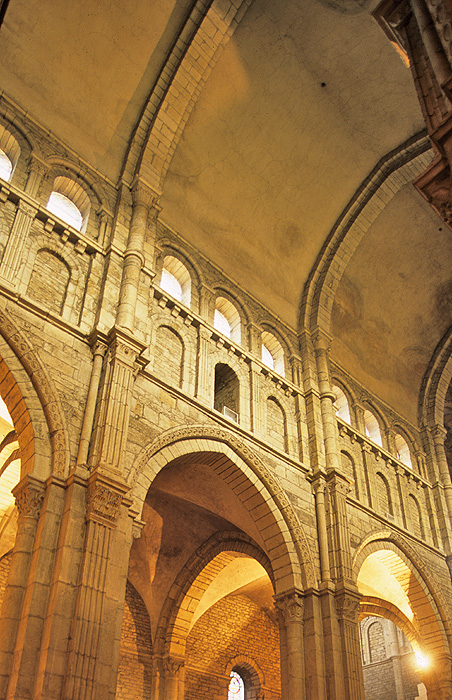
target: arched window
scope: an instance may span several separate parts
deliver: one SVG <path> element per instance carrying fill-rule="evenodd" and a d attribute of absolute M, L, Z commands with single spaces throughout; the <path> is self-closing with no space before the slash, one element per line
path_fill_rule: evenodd
<path fill-rule="evenodd" d="M 377 419 L 369 410 L 365 410 L 364 415 L 365 433 L 368 438 L 378 445 L 382 447 L 382 441 L 380 427 Z"/>
<path fill-rule="evenodd" d="M 238 344 L 241 342 L 240 316 L 235 306 L 230 301 L 221 296 L 216 298 L 214 318 L 214 327 L 220 332 Z"/>
<path fill-rule="evenodd" d="M 12 173 L 13 166 L 11 161 L 4 151 L 4 150 L 0 149 L 0 178 L 6 181 L 9 181 Z"/>
<path fill-rule="evenodd" d="M 0 176 L 3 180 L 8 181 L 11 179 L 12 174 L 20 156 L 20 148 L 18 142 L 10 132 L 0 124 Z"/>
<path fill-rule="evenodd" d="M 160 284 L 161 288 L 173 297 L 185 305 L 189 307 L 191 298 L 191 280 L 189 272 L 182 262 L 173 256 L 166 256 L 164 260 L 161 276 Z"/>
<path fill-rule="evenodd" d="M 332 390 L 335 396 L 334 407 L 336 416 L 343 420 L 349 424 L 351 424 L 350 412 L 349 405 L 347 398 L 345 394 L 339 386 L 333 384 Z"/>
<path fill-rule="evenodd" d="M 404 438 L 399 434 L 395 434 L 395 444 L 397 455 L 397 459 L 410 468 L 412 468 L 411 453 L 408 444 Z"/>
<path fill-rule="evenodd" d="M 284 355 L 284 351 L 282 345 L 273 334 L 267 331 L 262 331 L 262 360 L 265 365 L 282 376 L 285 376 Z"/>
<path fill-rule="evenodd" d="M 245 700 L 245 687 L 243 679 L 237 671 L 232 671 L 230 675 L 230 681 L 228 689 L 228 700 Z"/>
<path fill-rule="evenodd" d="M 79 184 L 69 178 L 62 176 L 55 178 L 53 189 L 46 206 L 48 210 L 74 228 L 80 231 L 85 231 L 90 209 L 90 202 L 87 194 Z"/>

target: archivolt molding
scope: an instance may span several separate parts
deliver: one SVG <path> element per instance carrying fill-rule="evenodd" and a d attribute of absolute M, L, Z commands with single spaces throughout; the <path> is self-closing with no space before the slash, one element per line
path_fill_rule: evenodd
<path fill-rule="evenodd" d="M 128 477 L 132 490 L 132 498 L 140 490 L 139 477 L 152 458 L 156 457 L 161 450 L 182 441 L 193 441 L 193 451 L 213 451 L 207 441 L 211 441 L 228 446 L 237 456 L 241 458 L 265 487 L 282 515 L 295 546 L 300 561 L 303 584 L 306 588 L 316 588 L 317 583 L 312 555 L 306 536 L 285 492 L 276 478 L 256 454 L 241 440 L 231 433 L 219 428 L 202 425 L 193 425 L 167 431 L 154 440 L 138 457 Z M 179 454 L 175 448 L 173 458 Z"/>
<path fill-rule="evenodd" d="M 417 552 L 401 534 L 388 530 L 372 533 L 363 541 L 356 551 L 353 561 L 352 570 L 355 583 L 357 583 L 359 572 L 364 561 L 370 554 L 384 549 L 393 551 L 403 560 L 415 575 L 436 615 L 437 619 L 441 624 L 449 644 L 452 642 L 452 631 L 450 615 L 450 606 L 443 595 L 439 586 L 437 586 L 432 576 L 431 571 Z"/>
<path fill-rule="evenodd" d="M 372 224 L 388 203 L 402 187 L 410 182 L 428 167 L 432 158 L 430 142 L 425 132 L 421 132 L 382 158 L 354 195 L 334 225 L 318 257 L 315 265 L 306 283 L 301 300 L 299 319 L 299 331 L 308 330 L 312 332 L 318 327 L 328 334 L 330 328 L 333 303 L 340 282 L 347 266 L 362 239 Z"/>
<path fill-rule="evenodd" d="M 172 158 L 183 131 L 199 95 L 222 50 L 229 40 L 252 0 L 217 0 L 207 3 L 203 0 L 196 0 L 184 26 L 154 86 L 130 144 L 123 171 L 123 179 L 130 185 L 135 175 L 144 179 L 157 194 L 161 193 L 164 180 Z"/>
<path fill-rule="evenodd" d="M 37 354 L 28 341 L 4 310 L 0 310 L 0 333 L 16 355 L 28 374 L 39 397 L 47 421 L 52 447 L 52 473 L 58 476 L 64 476 L 68 473 L 70 453 L 67 438 L 67 431 L 63 411 L 57 393 L 49 376 Z"/>

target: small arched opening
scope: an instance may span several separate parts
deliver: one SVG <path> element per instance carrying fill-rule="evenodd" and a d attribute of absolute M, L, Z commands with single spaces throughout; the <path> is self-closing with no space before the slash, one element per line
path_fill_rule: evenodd
<path fill-rule="evenodd" d="M 191 278 L 188 270 L 184 264 L 177 258 L 168 254 L 164 259 L 160 280 L 160 287 L 174 298 L 187 306 L 190 306 L 191 298 Z"/>
<path fill-rule="evenodd" d="M 215 329 L 238 344 L 241 344 L 241 322 L 240 315 L 237 309 L 229 300 L 222 296 L 218 296 L 215 301 L 214 322 Z"/>
<path fill-rule="evenodd" d="M 239 423 L 240 406 L 240 382 L 235 372 L 227 364 L 219 363 L 215 367 L 214 390 L 214 409 L 222 414 L 227 418 L 235 423 Z"/>

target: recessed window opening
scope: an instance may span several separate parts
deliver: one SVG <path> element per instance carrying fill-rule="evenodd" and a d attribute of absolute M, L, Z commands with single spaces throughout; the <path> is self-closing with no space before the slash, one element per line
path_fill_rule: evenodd
<path fill-rule="evenodd" d="M 47 209 L 74 228 L 81 231 L 85 231 L 89 215 L 90 207 L 90 201 L 88 195 L 78 183 L 67 177 L 63 176 L 59 176 L 55 178 L 53 189 L 47 204 Z"/>
<path fill-rule="evenodd" d="M 191 280 L 189 272 L 182 262 L 173 256 L 165 256 L 161 277 L 160 285 L 162 289 L 186 306 L 190 306 L 191 294 Z"/>
<path fill-rule="evenodd" d="M 11 176 L 13 167 L 11 161 L 4 151 L 0 148 L 0 178 L 6 181 L 9 181 Z"/>
<path fill-rule="evenodd" d="M 163 268 L 161 278 L 161 288 L 175 298 L 180 301 L 182 301 L 182 288 L 176 277 L 167 270 Z"/>
<path fill-rule="evenodd" d="M 380 446 L 382 446 L 382 441 L 380 429 L 379 424 L 376 418 L 369 410 L 365 410 L 364 414 L 365 432 L 366 436 L 375 443 Z"/>
<path fill-rule="evenodd" d="M 285 376 L 284 355 L 284 351 L 282 345 L 273 334 L 265 330 L 262 334 L 262 360 L 264 364 L 282 376 Z"/>
<path fill-rule="evenodd" d="M 215 305 L 214 322 L 214 327 L 220 332 L 238 344 L 241 342 L 240 316 L 235 306 L 230 301 L 223 297 L 217 297 Z"/>
<path fill-rule="evenodd" d="M 332 390 L 335 396 L 334 407 L 336 416 L 343 420 L 349 424 L 351 423 L 349 404 L 346 396 L 342 389 L 338 385 L 333 385 Z"/>
<path fill-rule="evenodd" d="M 20 153 L 20 148 L 18 142 L 10 132 L 1 125 L 0 126 L 0 177 L 6 181 L 10 180 L 15 167 L 19 159 Z"/>
<path fill-rule="evenodd" d="M 397 455 L 397 459 L 410 468 L 412 468 L 411 453 L 408 445 L 406 441 L 400 434 L 395 434 L 395 444 Z"/>
<path fill-rule="evenodd" d="M 234 371 L 227 365 L 222 363 L 218 363 L 215 368 L 214 401 L 214 409 L 220 412 L 230 420 L 237 423 L 239 422 L 239 403 L 240 387 L 238 378 Z"/>
<path fill-rule="evenodd" d="M 74 228 L 81 230 L 83 219 L 81 213 L 72 201 L 64 195 L 58 192 L 52 192 L 47 203 L 47 209 Z"/>
<path fill-rule="evenodd" d="M 245 687 L 243 679 L 237 671 L 232 671 L 230 675 L 230 681 L 228 689 L 228 700 L 245 700 Z"/>
<path fill-rule="evenodd" d="M 263 363 L 271 369 L 274 370 L 274 359 L 271 353 L 267 347 L 266 345 L 262 344 L 262 359 Z"/>

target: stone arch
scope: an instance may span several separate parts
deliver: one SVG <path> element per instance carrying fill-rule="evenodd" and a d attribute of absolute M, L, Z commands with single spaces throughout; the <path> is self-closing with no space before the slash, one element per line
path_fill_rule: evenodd
<path fill-rule="evenodd" d="M 402 630 L 412 644 L 419 646 L 420 642 L 420 631 L 418 625 L 410 621 L 408 617 L 396 606 L 388 601 L 380 598 L 369 596 L 365 596 L 360 600 L 359 617 L 359 621 L 368 616 L 379 617 L 390 620 Z"/>
<path fill-rule="evenodd" d="M 245 305 L 242 300 L 238 298 L 236 294 L 222 284 L 214 286 L 213 290 L 215 299 L 220 297 L 226 299 L 236 310 L 240 318 L 240 335 L 241 339 L 239 344 L 243 347 L 248 347 L 248 342 L 246 330 L 251 318 L 249 309 Z"/>
<path fill-rule="evenodd" d="M 49 197 L 52 191 L 55 180 L 59 177 L 71 180 L 78 185 L 89 200 L 89 210 L 81 231 L 97 239 L 99 233 L 99 220 L 97 215 L 102 209 L 106 212 L 112 215 L 109 208 L 106 195 L 100 183 L 93 178 L 87 169 L 81 167 L 77 164 L 66 158 L 58 156 L 50 156 L 44 160 L 48 170 L 41 183 L 38 194 L 43 206 L 46 206 Z"/>
<path fill-rule="evenodd" d="M 262 697 L 260 693 L 262 688 L 265 686 L 265 677 L 260 667 L 255 660 L 247 656 L 241 655 L 237 655 L 228 662 L 225 668 L 225 674 L 228 679 L 233 670 L 238 670 L 238 671 L 246 674 L 245 682 L 247 687 L 246 697 L 250 700 L 257 700 Z"/>
<path fill-rule="evenodd" d="M 446 332 L 436 348 L 428 366 L 422 381 L 419 397 L 418 410 L 418 419 L 421 427 L 428 427 L 433 428 L 438 425 L 443 427 L 444 417 L 445 400 L 448 388 L 452 380 L 452 325 Z"/>
<path fill-rule="evenodd" d="M 17 162 L 13 170 L 12 177 L 10 181 L 12 184 L 16 184 L 22 187 L 25 187 L 28 169 L 28 164 L 31 154 L 36 152 L 37 147 L 33 137 L 21 120 L 16 116 L 13 123 L 4 115 L 0 113 L 0 125 L 6 130 L 11 133 L 19 144 L 20 152 Z"/>
<path fill-rule="evenodd" d="M 249 4 L 249 0 L 231 0 L 221 3 L 216 0 L 207 6 L 200 0 L 196 0 L 177 41 L 169 53 L 164 66 L 149 96 L 128 148 L 121 178 L 130 185 L 135 175 L 142 176 L 156 193 L 161 193 L 166 174 L 176 148 L 192 110 L 203 87 L 223 48 L 228 42 Z M 194 69 L 198 74 L 195 80 L 191 75 Z"/>
<path fill-rule="evenodd" d="M 347 400 L 348 404 L 350 419 L 350 423 L 352 427 L 356 427 L 356 418 L 354 408 L 356 402 L 356 398 L 352 391 L 342 378 L 333 372 L 332 371 L 331 380 L 331 386 L 337 386 L 344 394 Z"/>
<path fill-rule="evenodd" d="M 246 535 L 238 531 L 225 531 L 215 534 L 202 544 L 187 562 L 174 583 L 167 597 L 160 616 L 157 629 L 155 647 L 157 653 L 178 657 L 183 657 L 185 653 L 185 644 L 196 608 L 208 586 L 218 574 L 220 570 L 226 566 L 233 557 L 227 553 L 234 552 L 247 555 L 260 563 L 267 573 L 274 587 L 274 575 L 269 559 L 261 549 Z"/>
<path fill-rule="evenodd" d="M 7 381 L 11 388 L 11 395 L 4 399 L 13 420 L 16 409 L 14 402 L 14 391 L 19 392 L 30 417 L 30 423 L 25 423 L 25 412 L 22 419 L 24 431 L 26 424 L 30 426 L 22 449 L 21 441 L 22 470 L 44 479 L 51 473 L 62 477 L 68 474 L 70 456 L 67 429 L 59 397 L 45 368 L 29 341 L 6 314 L 4 310 L 0 310 L 0 335 L 4 341 L 0 345 L 0 354 L 5 363 Z M 35 448 L 33 453 L 29 436 L 34 434 Z M 46 435 L 50 435 L 50 445 L 48 440 Z"/>
<path fill-rule="evenodd" d="M 360 242 L 374 221 L 387 204 L 404 185 L 409 183 L 430 165 L 432 157 L 431 145 L 425 132 L 421 132 L 384 156 L 377 164 L 355 193 L 341 214 L 330 232 L 305 285 L 301 300 L 298 326 L 300 331 L 320 329 L 329 334 L 334 297 L 345 270 Z"/>
<path fill-rule="evenodd" d="M 177 458 L 183 458 L 189 455 L 204 453 L 208 455 L 209 463 L 212 467 L 223 468 L 223 477 L 236 491 L 243 503 L 249 507 L 253 503 L 252 514 L 265 542 L 275 575 L 275 583 L 278 593 L 293 588 L 307 588 L 316 587 L 316 576 L 311 552 L 306 536 L 286 494 L 276 478 L 255 453 L 235 435 L 224 429 L 200 425 L 182 427 L 167 431 L 141 451 L 128 475 L 128 481 L 131 485 L 131 493 L 137 512 L 141 512 L 145 497 L 154 478 L 161 469 Z M 276 546 L 280 546 L 277 561 L 271 560 Z M 269 538 L 272 528 L 276 533 Z"/>
<path fill-rule="evenodd" d="M 394 553 L 407 567 L 414 579 L 411 593 L 412 599 L 412 608 L 415 615 L 415 625 L 421 633 L 423 627 L 429 629 L 427 642 L 430 649 L 442 657 L 446 654 L 450 654 L 450 646 L 452 639 L 452 632 L 449 608 L 444 599 L 441 591 L 430 571 L 416 550 L 400 534 L 389 531 L 381 531 L 370 535 L 361 543 L 355 554 L 352 567 L 353 579 L 357 583 L 360 570 L 365 560 L 370 555 L 377 552 L 383 552 Z"/>

